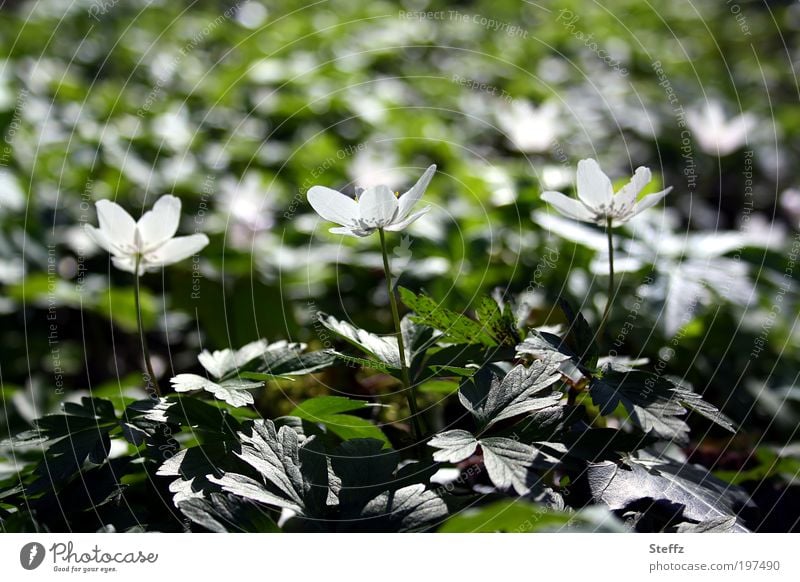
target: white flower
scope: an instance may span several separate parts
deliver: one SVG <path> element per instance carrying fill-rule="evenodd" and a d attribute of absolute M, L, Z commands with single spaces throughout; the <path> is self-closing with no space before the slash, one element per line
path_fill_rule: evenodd
<path fill-rule="evenodd" d="M 313 186 L 308 192 L 308 201 L 314 209 L 322 218 L 341 225 L 329 230 L 333 233 L 359 237 L 367 236 L 380 228 L 389 231 L 400 231 L 415 221 L 429 210 L 430 205 L 412 214 L 413 207 L 419 201 L 431 180 L 436 169 L 436 165 L 431 165 L 412 188 L 400 196 L 396 196 L 388 186 L 380 185 L 365 189 L 356 200 L 336 190 L 321 186 Z"/>
<path fill-rule="evenodd" d="M 502 106 L 496 113 L 497 120 L 512 146 L 521 152 L 538 153 L 550 150 L 557 139 L 563 131 L 563 118 L 561 110 L 557 103 L 550 101 L 544 103 L 537 108 L 527 101 L 515 100 L 508 106 Z"/>
<path fill-rule="evenodd" d="M 179 225 L 181 202 L 177 197 L 170 195 L 163 195 L 154 205 L 152 210 L 145 212 L 138 222 L 118 204 L 107 200 L 101 200 L 96 203 L 99 227 L 86 226 L 87 234 L 100 246 L 112 254 L 112 263 L 121 270 L 134 273 L 137 257 L 139 261 L 138 275 L 182 260 L 198 252 L 210 242 L 206 234 L 195 234 L 188 236 L 174 237 Z"/>
<path fill-rule="evenodd" d="M 549 191 L 542 193 L 541 198 L 555 207 L 561 214 L 577 220 L 606 226 L 609 218 L 612 226 L 619 226 L 641 212 L 653 206 L 671 191 L 671 187 L 656 193 L 649 194 L 637 202 L 638 195 L 651 180 L 651 171 L 645 167 L 638 167 L 630 182 L 615 194 L 610 179 L 604 174 L 595 160 L 588 159 L 579 161 L 577 172 L 577 189 L 578 201 L 559 192 Z"/>
<path fill-rule="evenodd" d="M 652 211 L 644 213 L 627 223 L 625 228 L 632 237 L 622 239 L 621 249 L 615 252 L 615 273 L 642 272 L 645 268 L 656 273 L 650 282 L 642 285 L 637 292 L 639 296 L 652 300 L 662 306 L 654 312 L 665 333 L 671 337 L 690 321 L 700 306 L 705 307 L 718 306 L 721 299 L 745 309 L 757 301 L 757 291 L 752 270 L 744 261 L 727 257 L 729 253 L 748 247 L 780 249 L 784 244 L 784 235 L 771 223 L 762 227 L 752 223 L 749 231 L 688 232 L 680 228 L 680 221 L 677 214 L 668 210 L 663 213 Z M 589 267 L 594 274 L 606 274 L 608 267 L 607 240 L 598 231 L 537 210 L 534 214 L 534 220 L 545 229 L 596 251 L 596 255 Z M 758 275 L 764 277 L 765 270 Z"/>
<path fill-rule="evenodd" d="M 745 113 L 727 120 L 722 105 L 716 101 L 711 101 L 701 110 L 692 110 L 687 112 L 686 118 L 701 149 L 706 153 L 717 156 L 725 156 L 737 150 L 747 142 L 748 133 L 752 132 L 756 126 L 756 118 L 750 113 Z"/>

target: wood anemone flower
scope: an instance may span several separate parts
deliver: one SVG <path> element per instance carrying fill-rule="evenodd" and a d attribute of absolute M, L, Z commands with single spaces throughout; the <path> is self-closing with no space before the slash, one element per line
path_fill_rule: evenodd
<path fill-rule="evenodd" d="M 181 199 L 171 195 L 164 195 L 156 201 L 152 209 L 144 213 L 138 221 L 119 205 L 108 200 L 100 200 L 96 204 L 99 228 L 86 224 L 86 231 L 93 241 L 111 254 L 113 264 L 121 270 L 139 275 L 181 261 L 198 252 L 209 243 L 208 237 L 204 234 L 175 237 L 179 224 L 181 208 Z M 134 272 L 138 262 L 138 273 Z"/>
<path fill-rule="evenodd" d="M 651 180 L 651 171 L 645 167 L 637 168 L 630 182 L 614 194 L 611 181 L 594 159 L 585 159 L 578 162 L 577 177 L 577 200 L 555 191 L 542 192 L 541 198 L 552 205 L 563 215 L 584 222 L 593 223 L 607 227 L 610 219 L 612 227 L 619 226 L 645 210 L 655 205 L 671 191 L 671 187 L 656 193 L 650 194 L 637 201 L 638 195 Z"/>
<path fill-rule="evenodd" d="M 425 192 L 436 170 L 436 165 L 430 165 L 412 188 L 398 197 L 392 191 L 388 186 L 380 185 L 364 190 L 356 200 L 338 191 L 322 186 L 314 186 L 308 190 L 308 201 L 317 213 L 324 219 L 342 225 L 329 230 L 333 233 L 364 238 L 379 229 L 387 231 L 399 231 L 405 228 L 429 211 L 431 207 L 427 206 L 420 210 L 412 213 L 413 208 Z"/>

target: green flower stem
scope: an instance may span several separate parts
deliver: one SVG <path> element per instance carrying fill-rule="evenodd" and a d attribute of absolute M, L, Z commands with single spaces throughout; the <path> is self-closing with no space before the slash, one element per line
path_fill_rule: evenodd
<path fill-rule="evenodd" d="M 392 312 L 399 350 L 401 367 L 401 374 L 410 411 L 412 424 L 415 437 L 418 443 L 422 442 L 423 435 L 420 422 L 416 399 L 416 391 L 410 380 L 409 370 L 406 363 L 404 341 L 402 335 L 402 331 L 396 297 L 392 282 L 391 272 L 389 263 L 384 230 L 380 227 L 378 230 L 380 238 L 387 289 Z"/>
<path fill-rule="evenodd" d="M 612 219 L 607 217 L 607 223 L 606 228 L 608 244 L 609 264 L 609 271 L 608 292 L 606 305 L 598 331 L 598 339 L 602 339 L 604 331 L 608 321 L 613 301 L 614 293 L 614 266 L 613 243 L 613 234 Z"/>
<path fill-rule="evenodd" d="M 146 339 L 144 330 L 140 299 L 140 279 L 139 270 L 141 255 L 137 254 L 135 264 L 135 285 L 134 289 L 135 303 L 135 307 L 137 315 L 137 321 L 139 333 L 142 352 L 147 373 L 158 397 L 162 395 L 157 379 L 152 366 L 149 349 Z"/>

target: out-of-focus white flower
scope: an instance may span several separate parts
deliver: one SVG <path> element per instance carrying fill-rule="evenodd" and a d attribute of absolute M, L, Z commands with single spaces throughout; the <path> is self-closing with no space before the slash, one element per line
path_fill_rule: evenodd
<path fill-rule="evenodd" d="M 543 167 L 541 171 L 541 182 L 542 186 L 548 189 L 557 189 L 566 187 L 571 184 L 573 177 L 572 171 L 564 166 L 551 164 Z"/>
<path fill-rule="evenodd" d="M 393 151 L 387 148 L 368 148 L 359 151 L 355 154 L 349 168 L 348 174 L 352 180 L 356 180 L 365 189 L 385 184 L 391 188 L 403 183 L 405 176 L 398 166 L 397 157 Z"/>
<path fill-rule="evenodd" d="M 757 300 L 756 289 L 748 263 L 724 255 L 747 247 L 760 248 L 781 248 L 785 237 L 781 231 L 767 231 L 753 222 L 748 231 L 681 232 L 677 215 L 669 212 L 659 213 L 652 211 L 640 215 L 625 226 L 632 238 L 622 238 L 621 249 L 615 251 L 615 269 L 616 273 L 641 272 L 648 266 L 656 275 L 638 289 L 638 294 L 661 305 L 658 321 L 667 336 L 672 336 L 691 320 L 700 306 L 712 306 L 722 300 L 741 307 L 751 306 Z M 596 254 L 590 266 L 591 272 L 604 275 L 608 267 L 607 242 L 604 235 L 594 229 L 537 210 L 533 218 L 540 226 L 563 237 L 595 250 Z"/>
<path fill-rule="evenodd" d="M 789 188 L 782 193 L 780 197 L 780 205 L 786 213 L 794 226 L 800 228 L 800 190 L 793 188 Z"/>
<path fill-rule="evenodd" d="M 686 119 L 701 149 L 708 154 L 722 157 L 734 152 L 747 142 L 747 136 L 756 126 L 756 119 L 753 114 L 746 112 L 735 117 L 727 119 L 721 103 L 717 101 L 710 101 L 701 109 L 687 111 Z"/>
<path fill-rule="evenodd" d="M 329 230 L 333 233 L 359 237 L 367 236 L 379 229 L 390 231 L 399 231 L 405 228 L 427 212 L 430 205 L 412 214 L 412 209 L 422 196 L 436 171 L 436 165 L 431 165 L 411 189 L 398 197 L 388 186 L 380 185 L 364 190 L 356 200 L 338 191 L 322 186 L 314 186 L 308 190 L 308 202 L 323 219 L 342 225 Z"/>
<path fill-rule="evenodd" d="M 653 206 L 671 191 L 671 187 L 656 193 L 647 195 L 641 201 L 637 200 L 639 194 L 651 180 L 651 171 L 645 167 L 638 167 L 630 182 L 615 194 L 610 180 L 594 159 L 585 159 L 578 162 L 577 177 L 577 189 L 578 201 L 559 192 L 549 191 L 542 193 L 541 198 L 555 207 L 561 214 L 580 221 L 593 223 L 605 226 L 610 218 L 612 226 L 619 226 L 641 212 Z"/>
<path fill-rule="evenodd" d="M 11 173 L 5 169 L 0 169 L 0 210 L 6 211 L 8 209 L 13 211 L 17 211 L 23 209 L 25 205 L 25 195 L 16 177 Z"/>
<path fill-rule="evenodd" d="M 270 194 L 274 195 L 274 191 L 265 191 L 264 181 L 256 172 L 247 172 L 241 180 L 225 179 L 221 180 L 221 204 L 223 211 L 227 213 L 226 222 L 230 219 L 234 222 L 243 226 L 252 231 L 261 231 L 272 227 L 274 223 L 272 202 L 269 198 Z"/>
<path fill-rule="evenodd" d="M 107 200 L 101 200 L 96 203 L 99 228 L 86 224 L 86 231 L 93 241 L 112 255 L 112 262 L 119 269 L 132 273 L 136 271 L 137 259 L 139 263 L 138 275 L 181 261 L 198 252 L 210 242 L 206 234 L 194 234 L 189 236 L 175 237 L 179 223 L 181 207 L 180 199 L 171 195 L 164 195 L 137 221 L 119 205 Z"/>
<path fill-rule="evenodd" d="M 553 101 L 545 102 L 537 108 L 527 101 L 521 100 L 513 100 L 508 107 L 501 105 L 496 114 L 497 121 L 501 128 L 507 135 L 509 140 L 514 148 L 523 152 L 540 153 L 549 150 L 561 133 L 563 126 L 563 120 L 560 107 Z"/>

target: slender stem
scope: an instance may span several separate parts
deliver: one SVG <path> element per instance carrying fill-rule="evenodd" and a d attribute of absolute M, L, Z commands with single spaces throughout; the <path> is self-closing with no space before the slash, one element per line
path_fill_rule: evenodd
<path fill-rule="evenodd" d="M 137 315 L 137 321 L 141 346 L 143 356 L 147 373 L 154 388 L 157 396 L 161 397 L 161 391 L 152 366 L 149 349 L 146 339 L 144 330 L 140 299 L 140 277 L 139 270 L 141 255 L 137 254 L 135 264 L 135 285 L 134 289 L 135 303 L 135 307 Z"/>
<path fill-rule="evenodd" d="M 612 219 L 607 217 L 607 223 L 606 228 L 608 244 L 609 264 L 609 271 L 608 292 L 606 305 L 598 331 L 598 339 L 602 338 L 605 328 L 607 324 L 614 296 L 614 266 L 613 243 L 613 234 Z"/>
<path fill-rule="evenodd" d="M 378 230 L 380 238 L 386 282 L 397 339 L 400 357 L 401 370 L 401 374 L 411 415 L 411 419 L 415 437 L 419 443 L 422 441 L 423 433 L 422 433 L 416 399 L 416 392 L 410 380 L 409 370 L 406 363 L 405 350 L 396 296 L 392 283 L 392 279 L 385 239 L 384 229 L 380 228 Z"/>

